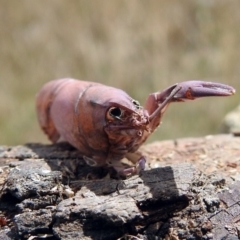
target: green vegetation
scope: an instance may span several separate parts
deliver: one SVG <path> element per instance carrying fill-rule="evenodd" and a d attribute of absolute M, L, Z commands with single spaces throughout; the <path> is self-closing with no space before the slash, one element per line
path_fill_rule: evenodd
<path fill-rule="evenodd" d="M 138 0 L 104 1 L 73 0 L 69 1 L 60 0 L 44 1 L 28 0 L 18 1 L 0 0 L 1 4 L 0 13 L 0 60 L 1 67 L 0 76 L 0 144 L 18 144 L 28 142 L 44 142 L 48 140 L 40 130 L 36 118 L 34 100 L 37 90 L 46 82 L 53 79 L 67 77 L 96 81 L 122 88 L 143 104 L 148 94 L 162 89 L 176 82 L 194 79 L 213 80 L 233 85 L 238 90 L 240 86 L 240 54 L 239 50 L 240 40 L 240 13 L 240 1 L 236 0 L 223 1 L 211 0 L 200 0 L 142 1 Z M 227 112 L 238 105 L 240 101 L 239 95 L 224 99 L 216 98 L 203 99 L 193 103 L 173 104 L 169 109 L 163 119 L 163 125 L 154 135 L 154 139 L 162 139 L 202 135 L 217 133 L 223 117 Z"/>

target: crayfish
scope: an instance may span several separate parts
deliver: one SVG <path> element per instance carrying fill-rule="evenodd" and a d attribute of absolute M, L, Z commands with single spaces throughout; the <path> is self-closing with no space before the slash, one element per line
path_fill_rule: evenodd
<path fill-rule="evenodd" d="M 167 108 L 171 102 L 182 102 L 186 100 L 193 100 L 200 97 L 219 96 L 229 96 L 234 94 L 235 90 L 233 87 L 223 84 L 211 82 L 197 81 L 188 81 L 175 84 L 160 92 L 151 93 L 148 97 L 144 107 L 122 90 L 95 82 L 81 81 L 73 79 L 62 79 L 47 82 L 38 93 L 36 103 L 39 123 L 44 132 L 48 135 L 49 139 L 54 143 L 62 141 L 66 141 L 79 150 L 87 164 L 94 166 L 107 166 L 112 167 L 121 175 L 130 175 L 135 174 L 145 168 L 146 159 L 138 150 L 139 148 L 160 124 L 163 115 Z M 126 166 L 122 161 L 123 158 L 127 158 L 131 162 L 133 166 Z"/>

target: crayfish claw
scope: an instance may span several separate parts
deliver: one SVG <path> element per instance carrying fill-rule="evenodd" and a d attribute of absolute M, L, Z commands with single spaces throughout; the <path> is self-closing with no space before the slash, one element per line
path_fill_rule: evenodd
<path fill-rule="evenodd" d="M 173 101 L 175 100 L 176 101 L 193 100 L 197 98 L 215 96 L 230 96 L 234 94 L 235 94 L 235 89 L 232 87 L 228 85 L 220 83 L 199 81 L 195 80 L 197 81 L 188 81 L 180 83 L 176 86 L 181 86 L 181 88 L 175 95 L 173 99 Z"/>

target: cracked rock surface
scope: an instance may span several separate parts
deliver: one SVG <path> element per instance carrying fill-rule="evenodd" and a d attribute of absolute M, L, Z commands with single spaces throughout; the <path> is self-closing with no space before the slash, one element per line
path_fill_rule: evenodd
<path fill-rule="evenodd" d="M 240 180 L 239 176 L 240 160 L 240 138 L 229 135 L 218 135 L 201 138 L 179 139 L 172 141 L 157 142 L 143 146 L 141 150 L 148 159 L 148 168 L 138 175 L 125 179 L 117 179 L 111 170 L 103 168 L 94 168 L 86 165 L 77 151 L 67 144 L 48 145 L 34 144 L 13 147 L 5 146 L 0 146 L 0 180 L 1 190 L 0 213 L 0 239 L 135 239 L 240 239 Z"/>

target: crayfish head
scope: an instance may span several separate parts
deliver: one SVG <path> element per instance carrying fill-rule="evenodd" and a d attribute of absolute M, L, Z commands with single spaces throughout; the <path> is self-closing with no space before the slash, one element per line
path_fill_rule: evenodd
<path fill-rule="evenodd" d="M 107 133 L 109 140 L 114 152 L 123 152 L 127 153 L 136 151 L 142 144 L 147 139 L 151 132 L 149 130 L 149 117 L 146 111 L 139 104 L 136 100 L 131 99 L 131 103 L 130 107 L 128 106 L 117 103 L 111 104 L 111 106 L 107 109 L 106 114 L 106 122 L 107 124 L 105 128 L 105 132 Z"/>
<path fill-rule="evenodd" d="M 148 115 L 144 113 L 146 112 L 144 110 L 136 100 L 131 100 L 132 104 L 131 108 L 128 107 L 121 104 L 117 103 L 112 104 L 107 110 L 106 115 L 106 121 L 110 127 L 121 130 L 134 129 L 147 129 L 147 126 L 149 122 Z"/>

